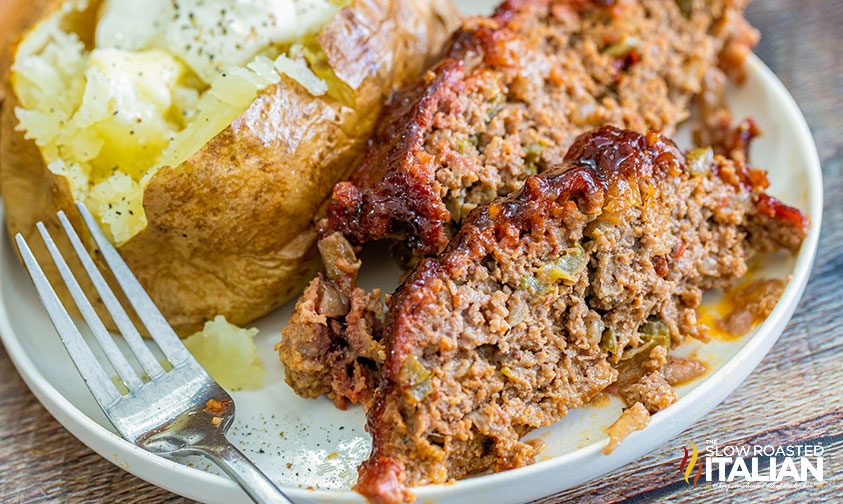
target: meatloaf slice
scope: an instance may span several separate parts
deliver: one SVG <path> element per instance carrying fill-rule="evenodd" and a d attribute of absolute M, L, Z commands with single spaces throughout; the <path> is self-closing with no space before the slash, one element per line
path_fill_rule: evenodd
<path fill-rule="evenodd" d="M 391 297 L 382 333 L 385 356 L 379 386 L 368 412 L 368 428 L 373 437 L 373 452 L 360 468 L 356 489 L 374 502 L 398 502 L 408 497 L 407 486 L 444 482 L 488 470 L 499 471 L 531 463 L 538 449 L 519 438 L 530 430 L 553 423 L 618 380 L 619 373 L 627 375 L 625 395 L 654 412 L 676 400 L 667 378 L 661 373 L 670 347 L 699 334 L 695 310 L 703 289 L 726 286 L 745 273 L 750 255 L 772 249 L 798 247 L 806 233 L 807 220 L 800 212 L 764 195 L 765 175 L 702 149 L 683 156 L 671 141 L 655 133 L 642 134 L 606 127 L 578 137 L 559 167 L 529 178 L 520 192 L 473 210 L 441 255 L 423 260 Z"/>
<path fill-rule="evenodd" d="M 670 1 L 664 0 L 508 0 L 491 17 L 469 19 L 454 36 L 444 58 L 414 86 L 397 94 L 386 111 L 365 158 L 347 182 L 336 186 L 322 227 L 323 237 L 340 230 L 353 244 L 394 237 L 411 258 L 439 252 L 471 209 L 520 188 L 527 177 L 559 163 L 576 135 L 607 123 L 637 131 L 658 130 L 670 135 L 677 124 L 688 117 L 691 98 L 697 94 L 705 105 L 699 109 L 715 117 L 706 122 L 721 125 L 730 119 L 719 104 L 725 78 L 718 66 L 739 67 L 758 35 L 741 17 L 747 0 Z"/>

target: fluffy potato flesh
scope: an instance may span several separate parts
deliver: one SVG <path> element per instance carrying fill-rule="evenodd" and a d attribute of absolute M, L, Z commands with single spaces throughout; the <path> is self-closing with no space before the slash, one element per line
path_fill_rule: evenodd
<path fill-rule="evenodd" d="M 21 104 L 16 110 L 20 130 L 40 147 L 50 171 L 67 179 L 75 199 L 85 202 L 115 243 L 123 244 L 147 226 L 143 204 L 143 187 L 161 166 L 178 166 L 238 117 L 264 88 L 279 82 L 282 74 L 289 76 L 317 97 L 326 93 L 328 85 L 312 72 L 299 45 L 303 37 L 318 31 L 340 8 L 331 0 L 183 0 L 175 3 L 170 0 L 104 0 L 100 6 L 93 48 L 87 48 L 77 33 L 64 30 L 61 22 L 68 9 L 90 9 L 86 2 L 69 2 L 36 27 L 18 47 L 12 71 L 13 88 Z"/>
<path fill-rule="evenodd" d="M 229 390 L 258 389 L 263 386 L 265 373 L 263 365 L 258 356 L 254 338 L 258 333 L 257 329 L 243 329 L 231 324 L 222 316 L 218 316 L 206 323 L 202 331 L 195 333 L 184 340 L 185 345 L 204 368 L 220 385 Z"/>

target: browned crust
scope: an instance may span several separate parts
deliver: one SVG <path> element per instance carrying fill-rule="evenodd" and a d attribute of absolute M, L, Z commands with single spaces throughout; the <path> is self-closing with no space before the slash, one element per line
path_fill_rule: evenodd
<path fill-rule="evenodd" d="M 341 182 L 334 187 L 332 199 L 328 206 L 328 219 L 322 230 L 323 236 L 339 230 L 356 244 L 408 234 L 414 248 L 426 248 L 426 243 L 443 243 L 447 238 L 443 225 L 451 216 L 433 190 L 431 183 L 412 170 L 412 164 L 421 147 L 424 133 L 431 120 L 443 91 L 447 88 L 458 88 L 463 75 L 465 63 L 461 60 L 448 58 L 437 65 L 427 75 L 425 81 L 397 95 L 387 115 L 383 118 L 378 133 L 370 142 L 371 146 L 364 161 L 347 182 Z M 411 224 L 414 229 L 405 229 Z"/>

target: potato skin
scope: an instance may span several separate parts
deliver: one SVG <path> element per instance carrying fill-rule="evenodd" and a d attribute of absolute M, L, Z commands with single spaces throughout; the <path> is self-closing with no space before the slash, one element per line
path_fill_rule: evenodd
<path fill-rule="evenodd" d="M 145 190 L 143 202 L 149 226 L 118 249 L 167 318 L 181 335 L 190 334 L 219 313 L 237 325 L 247 324 L 294 296 L 321 266 L 316 256 L 313 218 L 337 181 L 345 179 L 361 155 L 386 99 L 392 90 L 418 75 L 443 44 L 458 16 L 450 0 L 354 0 L 344 7 L 317 37 L 337 77 L 355 90 L 353 107 L 327 97 L 314 97 L 288 77 L 263 91 L 243 114 L 182 165 L 163 168 L 154 175 Z M 17 102 L 7 78 L 4 85 L 7 98 L 0 112 L 0 179 L 9 235 L 22 232 L 43 264 L 50 262 L 33 226 L 41 219 L 59 236 L 55 211 L 63 209 L 78 222 L 67 182 L 48 171 L 37 147 L 14 129 L 18 121 L 13 113 Z M 55 271 L 47 271 L 53 280 L 58 278 Z M 69 244 L 59 243 L 68 252 Z"/>

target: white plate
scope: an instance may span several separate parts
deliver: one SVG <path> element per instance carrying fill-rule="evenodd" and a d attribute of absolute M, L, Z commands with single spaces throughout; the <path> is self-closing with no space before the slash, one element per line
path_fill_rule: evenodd
<path fill-rule="evenodd" d="M 822 210 L 821 173 L 816 149 L 800 111 L 780 81 L 755 57 L 749 59 L 748 78 L 744 86 L 731 92 L 729 99 L 737 117 L 754 116 L 765 133 L 753 146 L 752 161 L 768 170 L 773 194 L 809 213 L 812 227 L 797 258 L 768 262 L 761 275 L 793 275 L 778 305 L 766 321 L 750 335 L 733 342 L 715 341 L 698 349 L 697 354 L 712 367 L 707 377 L 679 389 L 680 401 L 654 416 L 648 428 L 633 434 L 609 457 L 600 453 L 607 440 L 602 430 L 616 419 L 621 409 L 619 402 L 573 410 L 565 420 L 531 435 L 543 437 L 548 446 L 536 464 L 512 471 L 473 478 L 448 485 L 417 488 L 418 502 L 465 502 L 468 497 L 477 502 L 521 502 L 548 495 L 598 477 L 659 447 L 701 418 L 741 384 L 782 333 L 804 290 L 816 250 Z M 183 465 L 146 453 L 116 436 L 73 367 L 35 294 L 29 279 L 18 264 L 5 233 L 0 233 L 0 334 L 9 355 L 27 384 L 48 411 L 76 437 L 108 460 L 151 483 L 190 498 L 209 503 L 245 502 L 247 497 L 233 482 L 199 461 L 196 466 Z M 239 415 L 232 434 L 254 461 L 285 489 L 296 502 L 357 502 L 361 498 L 348 490 L 356 477 L 356 465 L 367 456 L 371 440 L 363 430 L 364 417 L 358 407 L 342 413 L 325 400 L 302 400 L 282 382 L 283 371 L 272 348 L 292 308 L 288 305 L 254 324 L 261 330 L 256 342 L 267 369 L 268 383 L 261 391 L 235 393 Z M 397 269 L 381 267 L 380 271 L 364 271 L 363 286 L 395 282 Z M 492 3 L 487 0 L 466 0 L 462 6 L 475 12 Z M 386 260 L 368 260 L 366 264 L 391 264 Z M 695 349 L 689 344 L 683 351 Z"/>

